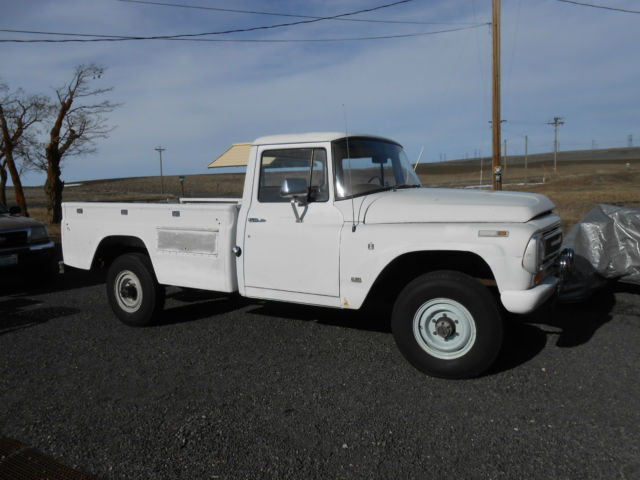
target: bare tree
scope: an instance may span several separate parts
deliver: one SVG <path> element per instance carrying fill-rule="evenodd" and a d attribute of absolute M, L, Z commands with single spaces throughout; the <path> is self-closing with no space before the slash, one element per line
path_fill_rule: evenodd
<path fill-rule="evenodd" d="M 70 82 L 55 90 L 57 99 L 54 103 L 55 111 L 52 116 L 53 122 L 44 151 L 44 156 L 32 158 L 31 162 L 47 172 L 47 178 L 44 188 L 48 202 L 47 207 L 51 215 L 52 223 L 60 223 L 62 216 L 61 206 L 64 183 L 61 179 L 61 163 L 65 157 L 84 155 L 95 152 L 95 141 L 100 138 L 106 138 L 113 128 L 107 125 L 107 120 L 103 115 L 112 111 L 119 105 L 106 100 L 93 103 L 89 100 L 109 92 L 113 88 L 91 88 L 91 81 L 101 78 L 105 68 L 94 64 L 77 66 Z"/>
<path fill-rule="evenodd" d="M 6 202 L 6 183 L 10 174 L 17 202 L 24 215 L 29 215 L 20 176 L 21 170 L 18 160 L 23 157 L 27 144 L 33 144 L 33 127 L 44 119 L 48 111 L 48 98 L 36 95 L 26 96 L 21 89 L 11 93 L 6 85 L 2 84 L 0 88 L 0 197 Z"/>
<path fill-rule="evenodd" d="M 8 179 L 8 175 L 6 165 L 6 161 L 4 151 L 4 135 L 0 135 L 0 202 L 5 205 L 7 204 L 6 193 L 6 186 Z M 0 84 L 0 95 L 3 100 L 8 90 L 8 86 L 5 84 Z"/>
<path fill-rule="evenodd" d="M 0 140 L 0 203 L 7 205 L 6 194 L 6 186 L 8 178 L 8 174 L 6 168 L 6 162 L 4 159 L 4 142 Z"/>

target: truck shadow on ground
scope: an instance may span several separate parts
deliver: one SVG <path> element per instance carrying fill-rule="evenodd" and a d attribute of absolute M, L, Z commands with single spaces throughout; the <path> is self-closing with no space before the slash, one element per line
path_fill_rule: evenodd
<path fill-rule="evenodd" d="M 239 310 L 247 305 L 251 304 L 250 300 L 244 298 L 237 294 L 227 294 L 208 291 L 171 287 L 167 289 L 167 303 L 159 318 L 150 328 L 179 324 L 203 320 L 212 316 L 223 314 Z"/>
<path fill-rule="evenodd" d="M 79 313 L 79 310 L 62 306 L 49 306 L 45 305 L 40 301 L 28 298 L 17 298 L 9 297 L 0 300 L 0 336 L 19 330 L 25 329 L 34 326 L 59 318 Z"/>
<path fill-rule="evenodd" d="M 48 278 L 42 278 L 34 277 L 32 272 L 25 270 L 13 270 L 11 274 L 0 277 L 0 295 L 34 295 L 61 292 L 100 284 L 105 282 L 106 272 L 102 270 L 96 270 L 88 271 L 75 269 L 70 267 L 66 267 L 64 275 L 57 272 L 52 272 Z"/>
<path fill-rule="evenodd" d="M 616 283 L 609 286 L 592 295 L 586 302 L 574 304 L 559 304 L 541 309 L 534 314 L 525 316 L 507 315 L 503 349 L 489 374 L 510 370 L 529 361 L 541 352 L 549 341 L 555 341 L 558 347 L 569 348 L 587 343 L 598 329 L 611 320 L 617 292 L 640 294 L 640 287 Z M 385 333 L 391 333 L 389 321 L 392 305 L 380 302 L 357 311 L 333 309 L 278 302 L 269 302 L 247 299 L 235 294 L 231 295 L 199 290 L 173 288 L 168 290 L 168 304 L 156 326 L 184 323 L 205 319 L 215 315 L 241 310 L 248 314 L 303 321 L 311 321 L 330 326 Z M 105 272 L 100 270 L 90 272 L 68 268 L 64 275 L 55 274 L 48 283 L 32 285 L 28 277 L 13 276 L 0 278 L 0 335 L 39 324 L 49 320 L 77 313 L 77 310 L 61 306 L 45 306 L 41 300 L 33 299 L 31 295 L 51 293 L 104 284 Z"/>
<path fill-rule="evenodd" d="M 640 288 L 614 284 L 592 295 L 585 303 L 557 304 L 545 307 L 533 314 L 524 316 L 506 315 L 503 348 L 496 362 L 487 374 L 494 374 L 513 369 L 535 358 L 545 347 L 549 341 L 555 341 L 556 346 L 563 348 L 575 347 L 588 342 L 597 330 L 612 319 L 612 311 L 616 303 L 615 292 L 640 293 Z M 235 295 L 217 294 L 212 292 L 193 290 L 180 290 L 168 296 L 179 301 L 180 305 L 166 309 L 158 324 L 164 325 L 194 321 L 207 318 L 214 314 L 226 313 L 243 309 L 246 314 L 291 320 L 311 321 L 330 326 L 385 333 L 391 333 L 389 321 L 392 305 L 379 303 L 357 311 L 342 310 L 270 301 L 251 300 Z"/>
<path fill-rule="evenodd" d="M 489 375 L 511 370 L 535 358 L 545 347 L 549 341 L 555 341 L 556 347 L 571 348 L 587 343 L 597 330 L 612 319 L 612 311 L 616 303 L 615 293 L 621 291 L 640 293 L 640 288 L 612 286 L 595 293 L 587 302 L 572 304 L 557 304 L 543 308 L 534 314 L 525 316 L 507 315 L 505 319 L 505 334 L 503 348 Z M 168 310 L 159 324 L 187 322 L 210 317 L 212 312 L 223 313 L 243 309 L 246 314 L 291 320 L 311 321 L 330 326 L 385 333 L 391 333 L 390 323 L 391 305 L 379 303 L 358 311 L 341 310 L 278 302 L 265 302 L 247 299 L 237 296 L 216 295 L 210 292 L 188 291 L 176 295 L 183 302 L 200 302 L 195 304 L 179 306 Z"/>
<path fill-rule="evenodd" d="M 380 304 L 375 306 L 369 306 L 359 310 L 344 310 L 270 301 L 261 303 L 246 312 L 250 314 L 281 318 L 289 320 L 312 321 L 325 325 L 369 331 L 387 333 L 391 333 L 389 320 L 391 315 L 391 305 Z"/>
<path fill-rule="evenodd" d="M 556 346 L 563 348 L 575 347 L 589 342 L 597 330 L 612 319 L 612 311 L 616 303 L 615 294 L 617 287 L 613 286 L 604 289 L 596 293 L 586 301 L 579 303 L 564 304 L 558 303 L 551 306 L 545 306 L 531 315 L 507 315 L 505 319 L 505 335 L 502 350 L 496 362 L 490 371 L 489 374 L 510 370 L 531 360 L 543 350 L 549 341 L 555 341 Z"/>
<path fill-rule="evenodd" d="M 247 314 L 302 321 L 312 321 L 327 325 L 334 326 L 387 333 L 391 332 L 389 322 L 392 306 L 383 304 L 369 307 L 361 310 L 344 310 L 273 301 L 264 301 L 244 298 L 237 294 L 227 294 L 208 291 L 170 287 L 167 291 L 167 300 L 178 306 L 168 305 L 156 325 L 176 324 L 199 320 L 215 315 L 244 309 Z"/>
<path fill-rule="evenodd" d="M 63 276 L 52 270 L 48 276 L 39 276 L 31 270 L 22 267 L 3 271 L 0 277 L 0 335 L 31 327 L 59 318 L 79 313 L 78 309 L 61 306 L 53 306 L 43 300 L 32 298 L 37 295 L 60 292 L 95 285 L 104 282 L 104 273 L 99 271 L 95 272 L 89 272 L 73 269 L 69 269 Z"/>

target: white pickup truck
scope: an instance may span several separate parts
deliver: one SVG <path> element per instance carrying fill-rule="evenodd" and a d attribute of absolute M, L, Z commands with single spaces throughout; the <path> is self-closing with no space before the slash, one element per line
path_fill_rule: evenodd
<path fill-rule="evenodd" d="M 64 203 L 63 208 L 62 240 L 64 264 L 81 269 L 107 267 L 107 295 L 114 313 L 128 325 L 147 325 L 162 310 L 165 285 L 238 293 L 247 297 L 357 310 L 373 299 L 393 305 L 390 323 L 399 350 L 417 369 L 434 376 L 457 378 L 479 375 L 491 365 L 501 348 L 503 333 L 501 307 L 512 313 L 530 313 L 556 293 L 561 270 L 568 268 L 572 252 L 560 252 L 562 237 L 559 217 L 551 212 L 555 205 L 544 195 L 526 193 L 424 188 L 398 142 L 374 136 L 328 133 L 266 136 L 255 140 L 250 151 L 242 199 L 185 199 L 173 204 L 101 203 Z"/>

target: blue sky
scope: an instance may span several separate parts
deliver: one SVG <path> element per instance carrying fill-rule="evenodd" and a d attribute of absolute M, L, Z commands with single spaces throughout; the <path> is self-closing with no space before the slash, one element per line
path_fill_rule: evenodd
<path fill-rule="evenodd" d="M 233 143 L 248 141 L 263 135 L 315 131 L 343 131 L 346 111 L 349 132 L 363 132 L 391 137 L 403 144 L 413 161 L 424 145 L 423 162 L 490 154 L 491 84 L 490 26 L 469 27 L 491 21 L 491 0 L 414 1 L 349 18 L 420 23 L 379 23 L 330 20 L 281 28 L 208 37 L 226 40 L 316 40 L 412 34 L 466 28 L 456 32 L 391 39 L 327 42 L 193 42 L 160 40 L 94 43 L 0 43 L 0 81 L 33 93 L 53 94 L 52 88 L 67 82 L 77 64 L 96 63 L 108 67 L 100 85 L 114 87 L 107 99 L 123 104 L 108 117 L 116 128 L 107 139 L 99 140 L 97 153 L 83 158 L 70 158 L 64 166 L 63 179 L 69 181 L 159 174 L 157 146 L 164 146 L 164 174 L 207 173 L 206 165 Z M 524 152 L 524 136 L 529 136 L 529 152 L 551 151 L 553 144 L 553 128 L 546 123 L 561 115 L 567 123 L 559 128 L 560 149 L 625 146 L 632 134 L 634 146 L 640 143 L 640 15 L 583 7 L 554 0 L 502 0 L 502 97 L 503 139 L 507 139 L 509 155 Z M 198 33 L 288 23 L 296 18 L 202 10 L 108 0 L 1 0 L 0 29 L 144 36 Z M 259 0 L 168 0 L 164 3 L 316 16 L 329 16 L 392 3 L 388 0 L 315 1 Z M 640 11 L 638 0 L 594 0 L 596 4 Z M 52 36 L 1 32 L 0 39 L 57 38 Z M 43 174 L 26 174 L 26 184 L 43 184 Z"/>

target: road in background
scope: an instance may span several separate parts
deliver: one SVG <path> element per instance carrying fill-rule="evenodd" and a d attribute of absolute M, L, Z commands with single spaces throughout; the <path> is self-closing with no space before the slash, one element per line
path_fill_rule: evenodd
<path fill-rule="evenodd" d="M 119 323 L 109 309 L 100 276 L 72 270 L 48 286 L 34 291 L 5 278 L 0 284 L 0 435 L 24 442 L 63 463 L 102 478 L 306 478 L 515 478 L 628 479 L 640 477 L 640 385 L 637 368 L 640 363 L 640 291 L 621 286 L 600 293 L 586 304 L 565 306 L 510 322 L 504 351 L 490 374 L 468 381 L 448 381 L 423 376 L 401 357 L 381 313 L 350 312 L 254 301 L 202 292 L 172 290 L 160 325 L 135 329 Z"/>

